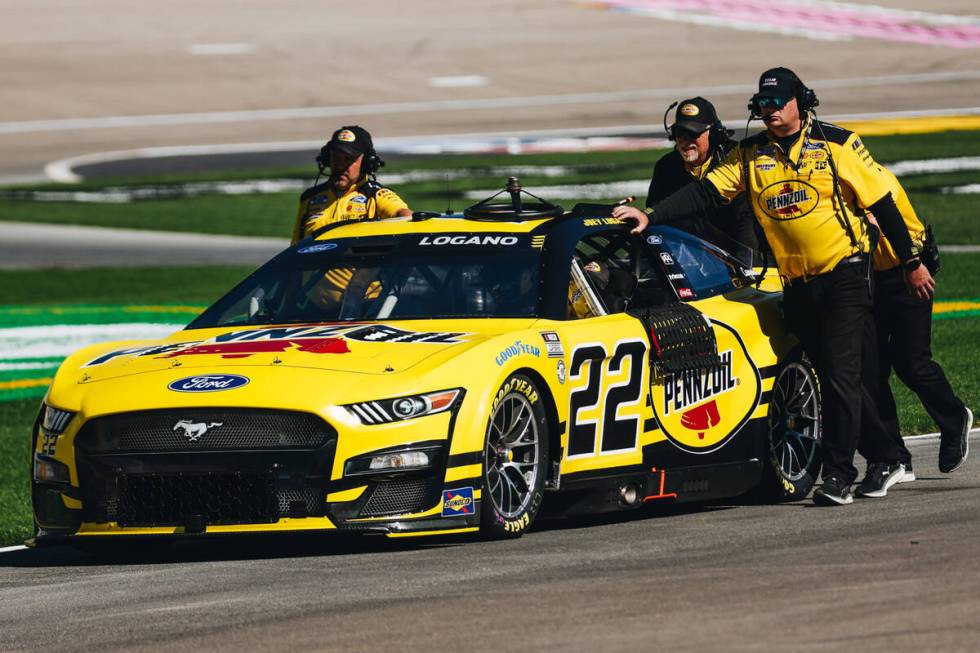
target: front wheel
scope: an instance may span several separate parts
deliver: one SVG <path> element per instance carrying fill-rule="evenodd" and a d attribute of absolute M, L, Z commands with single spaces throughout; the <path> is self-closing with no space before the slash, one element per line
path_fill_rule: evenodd
<path fill-rule="evenodd" d="M 778 501 L 792 501 L 804 499 L 815 484 L 821 465 L 821 442 L 822 432 L 820 390 L 816 374 L 808 360 L 804 356 L 798 355 L 788 359 L 780 367 L 773 385 L 768 422 L 768 462 L 763 484 L 769 498 Z"/>
<path fill-rule="evenodd" d="M 483 483 L 481 498 L 481 533 L 492 539 L 519 537 L 532 523 L 541 505 L 548 458 L 548 426 L 541 394 L 536 385 L 529 377 L 515 373 L 506 380 L 496 394 L 492 404 L 485 437 Z"/>

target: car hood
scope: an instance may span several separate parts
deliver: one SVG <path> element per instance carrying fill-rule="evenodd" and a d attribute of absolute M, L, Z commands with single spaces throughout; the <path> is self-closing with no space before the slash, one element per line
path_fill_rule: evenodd
<path fill-rule="evenodd" d="M 405 371 L 429 359 L 434 363 L 462 352 L 494 336 L 528 327 L 534 319 L 456 319 L 373 323 L 315 324 L 233 327 L 179 331 L 161 340 L 106 344 L 84 350 L 73 356 L 62 368 L 63 373 L 75 367 L 87 382 L 179 368 L 190 374 L 232 372 L 239 367 L 271 365 L 373 375 L 388 375 Z"/>

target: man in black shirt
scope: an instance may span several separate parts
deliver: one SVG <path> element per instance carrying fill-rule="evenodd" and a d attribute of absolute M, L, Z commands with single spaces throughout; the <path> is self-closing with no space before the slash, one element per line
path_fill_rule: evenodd
<path fill-rule="evenodd" d="M 659 159 L 655 165 L 646 201 L 648 211 L 679 189 L 704 178 L 708 171 L 720 163 L 737 144 L 719 119 L 713 104 L 700 96 L 681 101 L 676 111 L 674 124 L 667 128 L 668 137 L 676 143 L 673 150 Z M 732 249 L 730 239 L 756 250 L 760 249 L 754 214 L 743 193 L 728 204 L 709 208 L 679 220 L 674 225 L 727 249 Z"/>

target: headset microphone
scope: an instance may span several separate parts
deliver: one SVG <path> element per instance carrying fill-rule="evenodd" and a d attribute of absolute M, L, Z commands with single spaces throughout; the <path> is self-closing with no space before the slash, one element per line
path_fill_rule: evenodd
<path fill-rule="evenodd" d="M 667 122 L 667 117 L 672 109 L 680 103 L 676 100 L 667 108 L 664 114 L 663 119 L 663 123 L 665 132 L 668 139 L 673 142 L 674 138 L 672 129 L 668 127 Z"/>

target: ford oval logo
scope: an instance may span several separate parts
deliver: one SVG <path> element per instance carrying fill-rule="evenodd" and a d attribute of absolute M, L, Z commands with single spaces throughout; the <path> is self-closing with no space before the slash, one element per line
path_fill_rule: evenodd
<path fill-rule="evenodd" d="M 168 385 L 168 389 L 179 392 L 211 392 L 228 390 L 244 386 L 249 383 L 249 378 L 238 375 L 199 375 L 176 380 Z"/>

